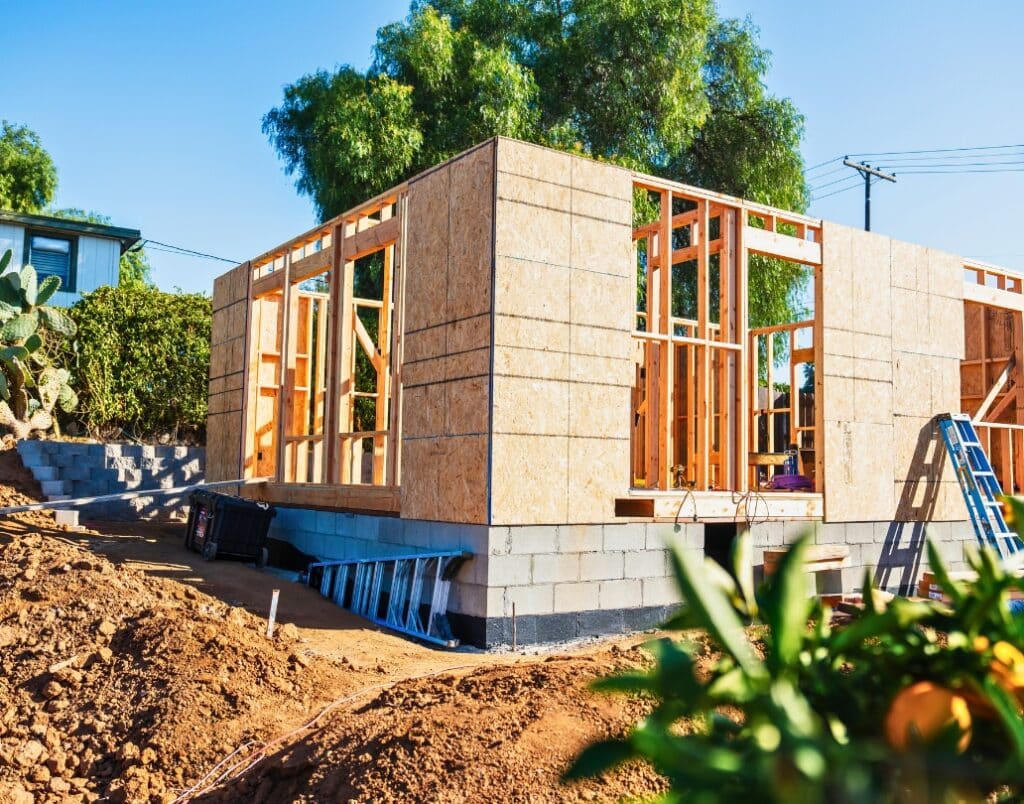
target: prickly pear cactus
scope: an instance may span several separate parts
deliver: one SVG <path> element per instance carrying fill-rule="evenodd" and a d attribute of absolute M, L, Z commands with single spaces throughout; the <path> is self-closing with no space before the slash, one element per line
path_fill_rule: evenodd
<path fill-rule="evenodd" d="M 46 305 L 60 287 L 60 279 L 55 276 L 45 277 L 41 283 L 34 268 L 28 264 L 20 270 L 10 269 L 12 252 L 8 249 L 0 258 L 0 425 L 6 426 L 18 440 L 26 438 L 35 430 L 47 431 L 54 426 L 53 412 L 56 407 L 69 413 L 77 404 L 77 396 L 72 388 L 67 370 L 51 366 L 43 348 L 45 334 L 50 333 L 58 337 L 72 337 L 75 333 L 75 324 L 62 310 Z"/>

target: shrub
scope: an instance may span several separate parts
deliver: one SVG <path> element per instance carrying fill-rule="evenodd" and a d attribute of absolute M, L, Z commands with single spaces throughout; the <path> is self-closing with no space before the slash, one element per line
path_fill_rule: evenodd
<path fill-rule="evenodd" d="M 654 708 L 625 738 L 603 741 L 586 748 L 566 777 L 594 776 L 621 762 L 639 759 L 650 763 L 670 781 L 668 801 L 865 802 L 1019 799 L 1024 790 L 1024 671 L 1024 617 L 1010 613 L 1009 593 L 1024 588 L 1024 580 L 1007 573 L 987 549 L 970 558 L 977 580 L 957 583 L 949 579 L 937 552 L 929 542 L 929 561 L 948 602 L 897 598 L 884 602 L 865 577 L 864 607 L 846 623 L 832 627 L 830 610 L 807 596 L 802 563 L 806 540 L 794 544 L 771 581 L 754 594 L 749 561 L 734 560 L 735 579 L 718 568 L 674 552 L 675 571 L 687 605 L 667 627 L 704 630 L 721 653 L 707 675 L 696 672 L 695 647 L 666 638 L 649 644 L 656 661 L 651 669 L 599 680 L 598 690 L 647 696 Z M 753 649 L 743 624 L 763 623 L 763 658 Z M 1024 522 L 1024 507 L 1012 501 L 1018 521 Z M 749 549 L 743 538 L 737 542 L 739 556 Z"/>
<path fill-rule="evenodd" d="M 64 358 L 75 379 L 80 399 L 78 420 L 96 437 L 115 437 L 122 432 L 140 440 L 168 433 L 174 438 L 203 437 L 206 420 L 212 310 L 210 299 L 202 294 L 167 293 L 144 285 L 134 284 L 117 287 L 104 286 L 84 296 L 69 311 L 78 328 L 78 337 Z"/>

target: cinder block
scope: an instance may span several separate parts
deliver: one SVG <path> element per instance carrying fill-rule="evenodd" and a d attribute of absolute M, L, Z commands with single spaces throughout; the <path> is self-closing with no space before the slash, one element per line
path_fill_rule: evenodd
<path fill-rule="evenodd" d="M 449 601 L 449 607 L 451 611 L 478 617 L 486 617 L 487 595 L 487 586 L 460 582 L 452 585 Z"/>
<path fill-rule="evenodd" d="M 584 583 L 575 583 L 559 584 L 554 587 L 554 612 L 572 612 L 594 610 L 599 608 L 599 584 L 595 582 L 586 582 Z"/>
<path fill-rule="evenodd" d="M 675 546 L 683 549 L 703 551 L 704 541 L 704 523 L 683 522 L 675 523 L 659 522 L 661 523 L 646 523 L 645 550 L 657 550 Z"/>
<path fill-rule="evenodd" d="M 552 553 L 558 551 L 558 526 L 552 525 L 541 525 L 539 526 L 510 526 L 509 531 L 509 537 L 508 552 L 514 555 L 545 553 Z"/>
<path fill-rule="evenodd" d="M 815 521 L 801 520 L 791 520 L 783 523 L 782 544 L 792 544 L 799 538 L 806 534 L 810 535 L 813 543 L 817 524 Z"/>
<path fill-rule="evenodd" d="M 779 547 L 786 544 L 784 523 L 777 521 L 753 523 L 749 526 L 753 545 L 764 548 Z"/>
<path fill-rule="evenodd" d="M 79 511 L 72 509 L 60 509 L 53 512 L 56 526 L 78 527 L 79 523 Z"/>
<path fill-rule="evenodd" d="M 17 449 L 20 454 L 38 454 L 45 451 L 45 442 L 36 440 L 24 440 L 17 442 Z"/>
<path fill-rule="evenodd" d="M 30 467 L 32 474 L 38 482 L 60 480 L 60 474 L 57 467 L 46 465 L 37 466 Z"/>
<path fill-rule="evenodd" d="M 534 583 L 561 583 L 578 581 L 580 576 L 580 554 L 536 554 L 532 556 L 532 579 Z"/>
<path fill-rule="evenodd" d="M 45 480 L 40 482 L 42 493 L 49 498 L 58 495 L 62 495 L 67 493 L 68 489 L 64 481 L 60 480 Z"/>
<path fill-rule="evenodd" d="M 604 609 L 614 609 L 633 608 L 641 606 L 643 601 L 642 588 L 642 581 L 634 579 L 625 579 L 621 580 L 607 581 L 599 583 L 599 608 Z"/>
<path fill-rule="evenodd" d="M 845 523 L 843 540 L 835 543 L 840 544 L 854 545 L 865 544 L 873 544 L 876 540 L 876 523 L 870 522 Z"/>
<path fill-rule="evenodd" d="M 603 529 L 601 525 L 559 525 L 558 530 L 558 552 L 565 553 L 575 552 L 580 553 L 599 551 L 603 549 Z"/>
<path fill-rule="evenodd" d="M 976 538 L 972 524 L 969 521 L 951 522 L 951 540 L 958 542 L 967 542 L 974 543 Z"/>
<path fill-rule="evenodd" d="M 509 526 L 503 526 L 501 527 L 490 527 L 489 534 L 488 551 L 489 555 L 508 555 L 511 551 L 511 530 Z"/>
<path fill-rule="evenodd" d="M 664 578 L 642 579 L 642 602 L 644 607 L 677 604 L 682 600 L 674 578 L 666 577 Z"/>
<path fill-rule="evenodd" d="M 583 553 L 580 557 L 580 579 L 584 581 L 609 580 L 624 578 L 624 552 L 615 551 L 609 552 Z"/>
<path fill-rule="evenodd" d="M 556 611 L 555 604 L 556 587 L 549 584 L 533 584 L 526 586 L 510 586 L 504 589 L 504 616 L 512 616 L 512 605 L 514 602 L 516 616 L 539 614 L 548 614 Z"/>
<path fill-rule="evenodd" d="M 526 555 L 498 555 L 489 557 L 488 566 L 488 586 L 513 586 L 529 584 L 532 582 L 531 570 L 532 556 Z"/>
<path fill-rule="evenodd" d="M 490 542 L 490 529 L 487 525 L 469 524 L 458 524 L 444 523 L 438 534 L 451 549 L 457 548 L 471 553 L 475 555 L 487 555 Z M 381 530 L 386 523 L 387 518 L 377 518 Z"/>
<path fill-rule="evenodd" d="M 628 579 L 637 579 L 663 577 L 670 574 L 670 567 L 667 550 L 652 550 L 650 551 L 635 551 L 626 553 L 624 561 L 624 576 Z"/>
<path fill-rule="evenodd" d="M 608 551 L 620 551 L 644 549 L 646 545 L 646 524 L 640 523 L 604 524 L 603 529 L 603 550 Z"/>
<path fill-rule="evenodd" d="M 60 478 L 67 480 L 87 480 L 91 478 L 93 472 L 97 471 L 97 467 L 83 463 L 60 469 Z"/>

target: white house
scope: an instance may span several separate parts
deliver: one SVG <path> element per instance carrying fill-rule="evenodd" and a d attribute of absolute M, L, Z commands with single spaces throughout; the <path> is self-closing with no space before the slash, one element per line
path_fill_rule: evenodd
<path fill-rule="evenodd" d="M 70 306 L 83 294 L 104 285 L 118 285 L 120 256 L 141 241 L 140 230 L 77 221 L 42 215 L 16 213 L 0 209 L 0 254 L 9 249 L 13 251 L 12 265 L 18 267 L 31 263 L 40 276 L 56 275 L 61 278 L 61 289 L 49 303 L 60 306 Z"/>

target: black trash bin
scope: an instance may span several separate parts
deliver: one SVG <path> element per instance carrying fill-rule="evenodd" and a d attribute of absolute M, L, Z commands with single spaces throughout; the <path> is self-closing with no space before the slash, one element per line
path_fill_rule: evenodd
<path fill-rule="evenodd" d="M 267 563 L 267 535 L 271 519 L 275 516 L 275 510 L 268 504 L 255 502 L 228 495 L 201 490 L 190 493 L 190 507 L 186 533 L 185 547 L 200 553 L 206 561 L 218 558 L 231 558 L 255 562 L 259 567 Z"/>

